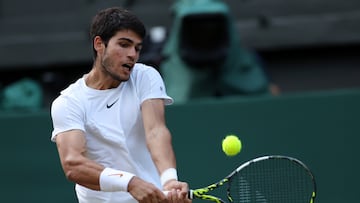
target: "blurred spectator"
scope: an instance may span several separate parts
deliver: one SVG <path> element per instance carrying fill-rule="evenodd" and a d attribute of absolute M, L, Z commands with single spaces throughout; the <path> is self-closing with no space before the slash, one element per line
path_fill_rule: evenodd
<path fill-rule="evenodd" d="M 3 110 L 38 110 L 42 107 L 43 101 L 43 94 L 41 86 L 36 81 L 29 78 L 24 78 L 17 81 L 3 88 L 2 95 L 1 106 Z"/>
<path fill-rule="evenodd" d="M 235 28 L 235 24 L 230 14 L 228 6 L 223 2 L 219 0 L 179 0 L 174 5 L 173 10 L 174 18 L 172 27 L 162 53 L 164 58 L 160 66 L 160 71 L 167 86 L 167 93 L 174 98 L 175 102 L 182 103 L 194 98 L 209 97 L 215 97 L 231 95 L 264 95 L 271 94 L 273 89 L 275 94 L 279 94 L 279 89 L 274 84 L 270 82 L 268 75 L 263 68 L 256 54 L 245 48 L 240 44 L 239 34 Z"/>
<path fill-rule="evenodd" d="M 161 54 L 163 46 L 167 36 L 167 31 L 165 27 L 160 26 L 156 26 L 149 29 L 149 35 L 146 36 L 143 42 L 143 46 L 141 52 L 140 59 L 139 57 L 139 62 L 152 66 L 158 70 L 159 72 L 159 68 L 161 61 L 162 63 L 162 56 Z"/>

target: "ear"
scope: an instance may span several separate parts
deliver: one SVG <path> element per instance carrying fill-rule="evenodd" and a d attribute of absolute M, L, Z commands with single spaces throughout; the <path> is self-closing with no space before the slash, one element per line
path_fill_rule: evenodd
<path fill-rule="evenodd" d="M 94 47 L 94 48 L 97 52 L 101 52 L 103 50 L 104 46 L 104 44 L 100 36 L 96 36 L 93 41 Z"/>

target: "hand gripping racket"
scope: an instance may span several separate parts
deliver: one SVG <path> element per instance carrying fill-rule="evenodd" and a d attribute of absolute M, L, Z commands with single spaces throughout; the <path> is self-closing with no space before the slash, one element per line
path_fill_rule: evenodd
<path fill-rule="evenodd" d="M 188 195 L 190 199 L 200 199 L 212 201 L 219 203 L 231 202 L 238 203 L 309 203 L 313 203 L 316 195 L 316 183 L 313 175 L 307 166 L 300 161 L 292 157 L 277 155 L 273 155 L 269 156 L 265 156 L 253 159 L 241 165 L 226 177 L 218 182 L 203 188 L 190 190 Z M 212 195 L 209 192 L 221 187 L 226 189 L 226 193 L 227 201 Z"/>

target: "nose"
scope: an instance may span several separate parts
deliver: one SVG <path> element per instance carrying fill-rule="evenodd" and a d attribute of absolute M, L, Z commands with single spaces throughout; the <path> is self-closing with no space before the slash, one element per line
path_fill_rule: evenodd
<path fill-rule="evenodd" d="M 139 56 L 139 52 L 137 51 L 136 47 L 131 47 L 133 48 L 130 48 L 128 52 L 128 56 L 132 61 L 136 61 Z"/>

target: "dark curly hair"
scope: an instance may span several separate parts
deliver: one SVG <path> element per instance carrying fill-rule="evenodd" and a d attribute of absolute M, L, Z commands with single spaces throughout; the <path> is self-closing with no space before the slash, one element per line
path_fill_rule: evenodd
<path fill-rule="evenodd" d="M 138 17 L 131 12 L 125 9 L 118 7 L 114 7 L 101 10 L 95 15 L 92 21 L 90 29 L 90 37 L 93 43 L 93 41 L 96 36 L 100 36 L 104 42 L 106 47 L 111 37 L 113 37 L 118 31 L 125 30 L 132 30 L 144 40 L 146 33 L 146 29 L 144 25 Z M 97 55 L 96 51 L 93 45 L 93 55 L 95 60 Z"/>

